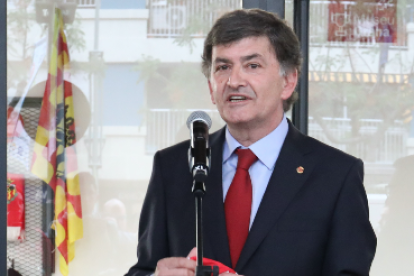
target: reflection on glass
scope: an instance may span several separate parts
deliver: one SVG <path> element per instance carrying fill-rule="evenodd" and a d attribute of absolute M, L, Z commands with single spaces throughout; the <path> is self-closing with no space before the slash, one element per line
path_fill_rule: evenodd
<path fill-rule="evenodd" d="M 413 6 L 407 1 L 388 0 L 382 1 L 355 0 L 351 1 L 310 1 L 310 13 L 309 112 L 309 135 L 362 159 L 365 164 L 365 187 L 368 194 L 371 222 L 378 236 L 378 248 L 371 275 L 413 275 L 414 271 L 411 260 L 414 256 L 412 235 L 408 232 L 413 228 L 414 219 L 411 214 L 414 208 L 411 191 L 414 186 L 411 173 L 407 166 L 412 166 L 414 131 L 413 125 L 414 101 L 413 79 L 414 25 L 412 16 Z"/>
<path fill-rule="evenodd" d="M 414 240 L 411 235 L 414 229 L 414 220 L 411 215 L 414 210 L 413 200 L 414 198 L 414 186 L 413 184 L 414 174 L 412 169 L 414 165 L 414 155 L 410 155 L 396 160 L 394 165 L 395 171 L 388 185 L 388 197 L 385 203 L 383 214 L 380 221 L 380 229 L 378 237 L 378 253 L 376 257 L 376 261 L 373 267 L 372 275 L 377 275 L 381 276 L 390 275 L 411 275 L 414 270 L 414 266 L 411 259 L 414 255 Z"/>
<path fill-rule="evenodd" d="M 240 8 L 241 0 L 201 1 L 142 1 L 96 1 L 8 0 L 8 34 L 8 103 L 10 112 L 9 121 L 12 128 L 8 129 L 8 152 L 9 202 L 17 204 L 15 215 L 11 215 L 8 222 L 8 258 L 14 262 L 14 268 L 24 275 L 62 275 L 59 269 L 59 252 L 54 250 L 57 238 L 53 229 L 55 196 L 50 186 L 32 173 L 33 152 L 41 107 L 50 68 L 54 8 L 59 8 L 63 11 L 65 33 L 70 57 L 70 67 L 65 71 L 64 80 L 72 85 L 76 127 L 75 132 L 77 141 L 74 146 L 79 172 L 76 176 L 79 180 L 83 215 L 83 238 L 75 243 L 75 257 L 69 266 L 69 275 L 122 275 L 136 259 L 138 220 L 152 166 L 152 157 L 155 151 L 189 138 L 188 130 L 185 125 L 186 117 L 195 109 L 203 109 L 213 118 L 213 131 L 221 127 L 223 122 L 211 103 L 207 84 L 200 70 L 200 58 L 205 35 L 216 18 L 226 11 Z"/>

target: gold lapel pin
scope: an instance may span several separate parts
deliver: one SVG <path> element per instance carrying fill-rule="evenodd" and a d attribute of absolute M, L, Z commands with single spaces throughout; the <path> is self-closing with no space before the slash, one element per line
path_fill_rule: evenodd
<path fill-rule="evenodd" d="M 304 168 L 301 166 L 300 166 L 296 169 L 297 173 L 302 174 L 304 172 Z"/>

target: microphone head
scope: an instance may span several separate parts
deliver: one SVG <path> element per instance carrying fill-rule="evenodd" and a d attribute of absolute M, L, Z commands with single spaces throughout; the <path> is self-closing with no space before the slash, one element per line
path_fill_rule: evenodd
<path fill-rule="evenodd" d="M 208 127 L 209 130 L 212 124 L 211 118 L 209 116 L 206 112 L 202 111 L 198 110 L 200 111 L 195 111 L 190 114 L 188 118 L 186 123 L 188 128 L 190 129 L 192 121 L 201 121 L 205 122 Z"/>

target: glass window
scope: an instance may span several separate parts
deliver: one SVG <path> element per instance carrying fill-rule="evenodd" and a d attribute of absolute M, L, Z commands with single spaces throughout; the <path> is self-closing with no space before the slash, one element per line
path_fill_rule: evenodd
<path fill-rule="evenodd" d="M 310 1 L 309 119 L 309 135 L 362 159 L 365 164 L 365 188 L 368 194 L 370 209 L 370 219 L 378 237 L 377 253 L 371 271 L 373 276 L 390 275 L 413 275 L 414 241 L 411 234 L 414 228 L 414 222 L 412 214 L 414 210 L 414 177 L 412 168 L 414 164 L 414 128 L 413 119 L 414 105 L 413 74 L 414 63 L 413 58 L 414 44 L 413 2 L 392 0 L 378 1 L 362 0 L 332 1 L 315 1 Z"/>
<path fill-rule="evenodd" d="M 76 254 L 68 269 L 71 275 L 123 275 L 136 261 L 137 236 L 139 215 L 151 172 L 153 155 L 155 151 L 189 138 L 189 132 L 185 125 L 186 118 L 195 109 L 203 109 L 213 118 L 213 131 L 224 125 L 210 100 L 207 82 L 201 72 L 201 54 L 205 36 L 215 19 L 223 13 L 241 7 L 241 0 L 201 1 L 132 1 L 80 0 L 76 1 L 28 0 L 8 0 L 8 123 L 8 246 L 8 259 L 13 261 L 15 269 L 24 275 L 61 275 L 63 252 Z M 74 248 L 59 248 L 66 234 L 74 239 L 80 237 L 80 216 L 83 223 L 83 237 L 74 243 Z M 69 215 L 66 227 L 64 212 L 65 207 Z"/>

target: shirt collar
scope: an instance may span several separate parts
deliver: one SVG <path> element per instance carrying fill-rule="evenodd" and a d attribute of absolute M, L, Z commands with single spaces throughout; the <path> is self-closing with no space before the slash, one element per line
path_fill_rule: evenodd
<path fill-rule="evenodd" d="M 280 124 L 269 134 L 248 147 L 252 150 L 261 162 L 269 169 L 273 168 L 278 157 L 289 128 L 285 114 Z M 243 148 L 247 148 L 243 146 L 232 136 L 227 127 L 226 128 L 225 139 L 225 143 L 223 153 L 223 164 L 228 160 L 237 147 Z"/>

